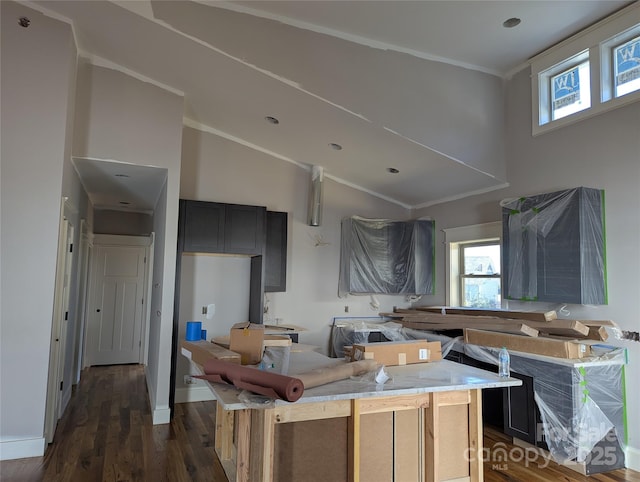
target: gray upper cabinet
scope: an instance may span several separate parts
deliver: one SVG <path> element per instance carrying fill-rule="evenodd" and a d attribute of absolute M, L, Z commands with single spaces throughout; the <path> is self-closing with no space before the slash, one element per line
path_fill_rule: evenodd
<path fill-rule="evenodd" d="M 502 201 L 503 239 L 503 290 L 505 299 L 580 304 L 607 304 L 605 248 L 604 192 L 596 189 L 582 187 L 573 189 Z"/>
<path fill-rule="evenodd" d="M 266 236 L 265 271 L 265 277 L 264 292 L 286 292 L 287 249 L 287 232 L 288 216 L 287 212 L 279 212 L 267 211 Z"/>
<path fill-rule="evenodd" d="M 255 255 L 260 255 L 264 253 L 265 239 L 266 207 L 215 203 L 201 201 L 181 200 L 180 208 L 181 212 L 181 232 L 179 238 L 184 252 L 219 253 Z"/>

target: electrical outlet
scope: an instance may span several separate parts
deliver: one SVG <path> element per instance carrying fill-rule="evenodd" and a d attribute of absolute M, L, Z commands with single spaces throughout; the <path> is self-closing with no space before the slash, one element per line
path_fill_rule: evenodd
<path fill-rule="evenodd" d="M 347 313 L 349 312 L 349 307 L 350 306 L 346 305 L 344 307 L 344 312 Z"/>
<path fill-rule="evenodd" d="M 196 379 L 195 379 L 189 375 L 185 375 L 184 378 L 184 383 L 185 385 L 196 384 Z"/>

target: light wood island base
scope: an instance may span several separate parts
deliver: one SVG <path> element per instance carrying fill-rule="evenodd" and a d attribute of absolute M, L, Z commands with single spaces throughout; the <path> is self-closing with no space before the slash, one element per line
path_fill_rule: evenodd
<path fill-rule="evenodd" d="M 391 380 L 381 386 L 358 376 L 308 389 L 297 402 L 290 403 L 279 400 L 256 403 L 249 401 L 234 386 L 208 383 L 216 399 L 215 450 L 229 480 L 239 482 L 402 482 L 483 481 L 482 444 L 482 389 L 487 388 L 521 385 L 521 381 L 513 378 L 499 378 L 496 374 L 445 360 L 436 362 L 384 368 Z M 341 362 L 316 353 L 292 354 L 291 366 L 303 373 L 316 366 L 328 366 Z"/>

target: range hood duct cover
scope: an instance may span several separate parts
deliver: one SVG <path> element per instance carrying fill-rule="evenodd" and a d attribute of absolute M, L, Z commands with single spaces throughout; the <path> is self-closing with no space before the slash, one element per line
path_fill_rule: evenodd
<path fill-rule="evenodd" d="M 309 205 L 308 222 L 310 226 L 320 226 L 322 221 L 323 182 L 323 173 L 324 175 L 323 167 L 313 165 L 311 171 L 311 182 L 309 194 Z"/>

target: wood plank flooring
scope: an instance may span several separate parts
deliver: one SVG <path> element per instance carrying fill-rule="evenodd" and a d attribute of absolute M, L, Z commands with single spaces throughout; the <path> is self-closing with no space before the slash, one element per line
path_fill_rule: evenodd
<path fill-rule="evenodd" d="M 130 482 L 178 482 L 186 481 L 228 482 L 214 451 L 215 402 L 202 402 L 176 405 L 175 416 L 171 424 L 153 426 L 143 367 L 139 365 L 121 365 L 119 366 L 95 367 L 85 370 L 63 417 L 58 424 L 54 440 L 43 457 L 0 462 L 0 481 L 5 482 L 58 481 L 87 482 L 111 481 Z"/>
<path fill-rule="evenodd" d="M 82 378 L 63 417 L 59 422 L 54 442 L 43 457 L 0 462 L 0 481 L 5 482 L 67 481 L 76 482 L 180 482 L 187 481 L 228 482 L 214 450 L 215 402 L 199 402 L 176 405 L 174 420 L 169 424 L 152 426 L 143 367 L 136 365 L 92 367 L 84 371 Z M 640 482 L 640 473 L 626 469 L 590 476 L 584 476 L 541 458 L 530 462 L 509 460 L 504 464 L 495 465 L 484 463 L 485 482 Z M 485 447 L 501 447 L 508 451 L 515 448 L 507 436 L 489 427 L 485 427 Z M 275 481 L 280 482 L 307 482 L 303 481 Z"/>

